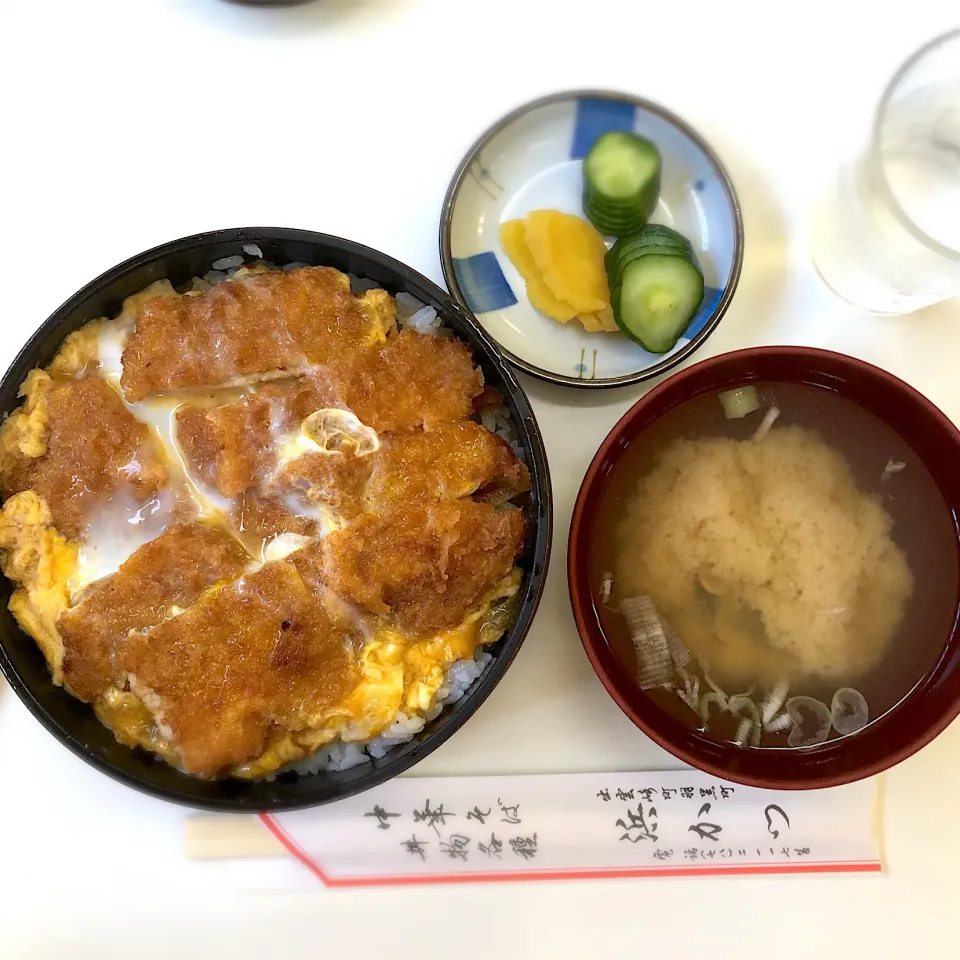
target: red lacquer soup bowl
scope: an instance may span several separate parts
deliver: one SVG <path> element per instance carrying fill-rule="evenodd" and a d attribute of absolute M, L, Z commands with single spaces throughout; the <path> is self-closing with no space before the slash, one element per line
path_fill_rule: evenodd
<path fill-rule="evenodd" d="M 960 510 L 960 433 L 941 411 L 914 389 L 886 372 L 848 356 L 810 348 L 785 346 L 747 349 L 701 362 L 667 379 L 644 396 L 622 418 L 601 445 L 584 478 L 574 510 L 568 548 L 568 578 L 573 613 L 584 648 L 602 683 L 626 715 L 649 737 L 681 760 L 718 777 L 754 786 L 778 789 L 804 789 L 834 786 L 874 775 L 900 762 L 931 741 L 960 714 L 960 594 L 955 573 L 960 560 L 957 515 Z M 895 433 L 929 475 L 929 492 L 939 491 L 945 506 L 937 507 L 935 532 L 943 548 L 945 593 L 937 622 L 943 625 L 924 638 L 929 654 L 916 683 L 898 703 L 856 733 L 811 746 L 785 749 L 747 747 L 708 738 L 691 723 L 684 723 L 640 690 L 635 679 L 614 653 L 601 624 L 594 555 L 606 528 L 598 527 L 608 492 L 627 451 L 648 431 L 689 402 L 752 383 L 798 385 L 826 390 L 856 405 Z M 919 586 L 911 602 L 925 596 Z"/>

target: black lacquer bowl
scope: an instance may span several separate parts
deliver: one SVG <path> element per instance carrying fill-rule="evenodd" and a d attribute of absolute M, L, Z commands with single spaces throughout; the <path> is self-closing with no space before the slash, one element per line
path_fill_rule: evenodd
<path fill-rule="evenodd" d="M 12 687 L 34 715 L 62 743 L 93 766 L 121 782 L 152 796 L 200 808 L 242 812 L 301 808 L 342 799 L 375 786 L 403 772 L 441 745 L 477 710 L 503 676 L 527 634 L 537 608 L 546 575 L 551 542 L 552 504 L 550 481 L 543 444 L 530 404 L 498 348 L 469 314 L 437 286 L 412 269 L 383 254 L 351 241 L 303 230 L 279 228 L 246 228 L 215 231 L 183 238 L 139 254 L 99 276 L 55 311 L 29 340 L 0 382 L 0 415 L 5 416 L 19 404 L 18 389 L 28 371 L 51 360 L 66 336 L 93 318 L 115 315 L 126 297 L 165 277 L 177 286 L 209 271 L 214 260 L 242 253 L 243 244 L 257 244 L 265 259 L 280 265 L 296 262 L 330 266 L 375 281 L 394 295 L 403 290 L 436 309 L 445 322 L 471 348 L 488 384 L 503 392 L 531 473 L 531 490 L 522 503 L 527 523 L 526 549 L 520 561 L 524 576 L 516 620 L 508 632 L 488 649 L 494 659 L 462 699 L 448 707 L 413 740 L 390 751 L 383 758 L 343 771 L 304 776 L 281 774 L 274 781 L 204 780 L 183 774 L 144 751 L 123 746 L 95 716 L 92 708 L 52 683 L 46 662 L 34 640 L 23 632 L 7 608 L 12 584 L 0 576 L 0 668 Z"/>

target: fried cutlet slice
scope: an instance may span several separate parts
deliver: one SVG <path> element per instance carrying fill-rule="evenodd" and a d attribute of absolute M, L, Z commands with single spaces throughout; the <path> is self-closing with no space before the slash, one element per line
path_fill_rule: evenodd
<path fill-rule="evenodd" d="M 317 519 L 307 515 L 302 505 L 281 496 L 272 495 L 255 490 L 249 490 L 236 499 L 233 514 L 233 520 L 240 533 L 253 538 L 266 539 L 284 534 L 293 534 L 310 537 L 319 534 L 319 523 Z"/>
<path fill-rule="evenodd" d="M 529 472 L 505 441 L 474 421 L 462 420 L 440 424 L 428 432 L 419 430 L 383 436 L 367 490 L 367 498 L 371 508 L 410 501 L 451 500 L 473 495 L 484 502 L 502 503 L 529 489 Z"/>
<path fill-rule="evenodd" d="M 176 441 L 192 475 L 204 483 L 217 486 L 225 496 L 236 496 L 253 487 L 276 462 L 278 439 L 294 434 L 304 420 L 319 409 L 330 406 L 333 401 L 327 379 L 307 375 L 261 385 L 256 393 L 218 406 L 207 403 L 185 403 L 178 408 L 176 415 Z"/>
<path fill-rule="evenodd" d="M 500 409 L 503 405 L 503 397 L 499 391 L 492 387 L 488 386 L 484 386 L 481 392 L 473 398 L 473 411 L 478 414 L 488 411 L 494 411 Z"/>
<path fill-rule="evenodd" d="M 222 580 L 232 580 L 241 575 L 248 558 L 240 544 L 221 530 L 202 524 L 184 524 L 171 528 L 133 553 L 114 574 L 94 584 L 79 603 L 63 613 L 57 623 L 64 645 L 63 677 L 75 696 L 90 702 L 114 682 L 122 681 L 114 665 L 114 656 L 131 630 L 141 631 L 172 615 L 172 608 L 188 606 L 207 588 Z"/>
<path fill-rule="evenodd" d="M 375 614 L 391 614 L 400 630 L 415 635 L 425 635 L 460 624 L 470 609 L 511 570 L 522 544 L 524 521 L 518 509 L 497 510 L 490 505 L 464 500 L 442 502 L 422 507 L 412 507 L 383 514 L 364 514 L 343 530 L 333 532 L 320 543 L 292 554 L 291 560 L 308 570 L 320 562 L 328 587 L 345 599 Z"/>
<path fill-rule="evenodd" d="M 467 418 L 472 414 L 473 400 L 483 390 L 483 374 L 474 364 L 469 350 L 459 339 L 437 337 L 405 330 L 398 336 L 392 337 L 380 348 L 351 356 L 328 367 L 328 374 L 338 405 L 350 410 L 363 422 L 379 432 L 400 431 L 422 426 L 428 429 L 440 423 Z"/>
<path fill-rule="evenodd" d="M 216 483 L 224 496 L 234 496 L 253 487 L 276 462 L 278 437 L 294 435 L 307 418 L 323 409 L 339 408 L 351 411 L 364 424 L 379 432 L 411 430 L 463 419 L 472 413 L 474 396 L 483 390 L 482 374 L 474 366 L 468 349 L 457 340 L 405 332 L 389 339 L 384 347 L 347 355 L 300 377 L 262 385 L 256 394 L 219 406 L 184 405 L 177 411 L 177 440 L 193 475 L 205 483 Z"/>
<path fill-rule="evenodd" d="M 186 404 L 178 407 L 175 416 L 175 430 L 174 439 L 180 451 L 187 469 L 193 478 L 211 487 L 215 485 L 217 457 L 219 452 L 214 426 L 207 416 L 208 408 Z"/>
<path fill-rule="evenodd" d="M 353 628 L 349 621 L 340 619 L 335 607 L 307 586 L 292 564 L 281 560 L 204 597 L 180 615 L 143 634 L 132 634 L 119 658 L 132 677 L 131 686 L 169 730 L 186 772 L 209 777 L 261 755 L 271 737 L 281 729 L 302 730 L 316 723 L 346 695 L 353 682 L 352 660 L 347 651 Z"/>
<path fill-rule="evenodd" d="M 121 387 L 131 403 L 157 391 L 229 384 L 303 371 L 312 364 L 322 364 L 381 342 L 395 323 L 395 302 L 384 290 L 369 290 L 359 299 L 352 294 L 348 277 L 331 267 L 305 267 L 284 272 L 264 273 L 219 283 L 203 294 L 155 298 L 144 303 L 134 331 L 123 350 Z"/>
<path fill-rule="evenodd" d="M 234 402 L 217 406 L 182 405 L 176 412 L 176 441 L 193 476 L 205 483 L 213 483 L 225 497 L 234 497 L 255 486 L 274 464 L 276 454 L 271 429 L 272 404 L 267 398 L 252 394 Z"/>
<path fill-rule="evenodd" d="M 357 457 L 352 453 L 334 452 L 326 453 L 306 453 L 287 463 L 281 469 L 276 483 L 281 487 L 299 491 L 331 511 L 337 520 L 348 521 L 365 511 L 365 495 L 374 457 L 370 456 Z"/>
<path fill-rule="evenodd" d="M 396 505 L 458 499 L 473 495 L 479 500 L 496 504 L 505 502 L 529 488 L 529 473 L 506 443 L 475 422 L 465 420 L 440 424 L 431 431 L 416 430 L 399 434 L 384 434 L 375 453 L 359 456 L 351 451 L 303 454 L 282 467 L 276 482 L 282 487 L 302 490 L 312 500 L 323 504 L 342 520 L 351 520 L 360 513 L 388 509 Z"/>
<path fill-rule="evenodd" d="M 360 421 L 378 432 L 399 432 L 468 418 L 474 412 L 473 402 L 484 390 L 482 373 L 474 364 L 469 349 L 457 339 L 437 337 L 406 330 L 375 349 L 350 353 L 295 379 L 265 384 L 259 388 L 259 394 L 273 403 L 273 423 L 283 430 L 295 431 L 306 418 L 320 409 L 339 408 L 351 411 Z"/>
<path fill-rule="evenodd" d="M 40 370 L 32 377 L 40 396 L 32 410 L 13 413 L 0 432 L 0 490 L 4 498 L 32 488 L 48 504 L 56 529 L 69 540 L 80 537 L 86 513 L 94 503 L 107 499 L 123 485 L 130 485 L 134 499 L 143 504 L 167 484 L 167 472 L 159 457 L 148 427 L 131 414 L 115 391 L 98 376 L 77 380 L 52 379 Z"/>
<path fill-rule="evenodd" d="M 274 414 L 274 422 L 294 431 L 312 413 L 325 408 L 339 408 L 351 411 L 360 421 L 378 432 L 397 432 L 423 427 L 429 429 L 440 423 L 468 418 L 473 412 L 473 399 L 483 391 L 483 374 L 474 364 L 469 349 L 457 339 L 420 334 L 409 329 L 390 337 L 381 347 L 347 354 L 311 371 L 308 375 L 287 382 L 265 384 L 259 391 L 282 408 Z"/>
<path fill-rule="evenodd" d="M 302 422 L 318 410 L 336 406 L 337 400 L 335 384 L 326 367 L 320 367 L 302 376 L 292 379 L 264 384 L 259 387 L 259 394 L 272 403 L 273 421 L 280 432 L 295 432 Z"/>

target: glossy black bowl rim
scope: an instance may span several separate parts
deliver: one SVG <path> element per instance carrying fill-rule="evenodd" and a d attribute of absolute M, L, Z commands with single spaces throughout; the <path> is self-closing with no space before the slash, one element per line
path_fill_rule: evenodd
<path fill-rule="evenodd" d="M 582 89 L 558 92 L 525 103 L 499 119 L 481 134 L 465 154 L 451 179 L 442 205 L 439 233 L 440 258 L 444 280 L 455 299 L 469 313 L 469 307 L 457 281 L 454 269 L 450 238 L 453 213 L 460 189 L 470 167 L 491 138 L 526 114 L 542 107 L 569 100 L 594 99 L 627 102 L 657 115 L 680 130 L 700 148 L 714 166 L 731 206 L 734 219 L 734 252 L 729 282 L 704 327 L 677 353 L 645 369 L 617 377 L 584 379 L 558 374 L 530 363 L 498 344 L 500 350 L 515 367 L 537 378 L 557 385 L 588 389 L 606 389 L 636 384 L 657 378 L 686 360 L 702 346 L 720 323 L 732 300 L 739 282 L 743 262 L 744 232 L 740 202 L 730 175 L 716 152 L 696 130 L 676 114 L 656 103 L 631 94 L 608 90 Z"/>
<path fill-rule="evenodd" d="M 475 335 L 485 353 L 484 360 L 496 369 L 523 419 L 516 425 L 528 458 L 532 489 L 538 492 L 542 515 L 530 551 L 532 562 L 516 621 L 500 641 L 501 646 L 490 667 L 474 682 L 455 715 L 426 736 L 415 748 L 391 760 L 389 752 L 376 766 L 366 763 L 369 775 L 346 787 L 338 797 L 324 799 L 294 798 L 260 802 L 248 797 L 195 799 L 173 789 L 147 781 L 104 760 L 49 715 L 7 657 L 4 638 L 0 636 L 0 672 L 26 707 L 57 740 L 80 758 L 117 781 L 153 797 L 194 808 L 238 813 L 271 812 L 308 808 L 350 797 L 375 787 L 406 771 L 450 738 L 481 706 L 513 661 L 530 628 L 544 591 L 552 543 L 553 507 L 551 480 L 542 437 L 529 400 L 498 346 L 471 315 L 436 284 L 407 265 L 373 248 L 339 237 L 296 228 L 272 227 L 225 228 L 191 235 L 150 248 L 105 271 L 61 304 L 36 330 L 16 356 L 0 380 L 4 385 L 25 360 L 31 363 L 45 339 L 90 298 L 131 271 L 174 254 L 221 243 L 254 244 L 267 239 L 307 243 L 366 260 L 428 290 L 444 308 Z"/>

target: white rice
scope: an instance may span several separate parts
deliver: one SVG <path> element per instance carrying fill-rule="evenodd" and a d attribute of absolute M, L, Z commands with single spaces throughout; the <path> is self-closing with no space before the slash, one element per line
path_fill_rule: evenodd
<path fill-rule="evenodd" d="M 423 729 L 426 723 L 423 717 L 408 717 L 402 712 L 398 712 L 394 723 L 378 736 L 370 740 L 366 745 L 367 753 L 374 758 L 381 758 L 394 746 L 400 743 L 407 742 Z"/>
<path fill-rule="evenodd" d="M 410 317 L 425 306 L 421 301 L 406 292 L 402 291 L 396 295 L 398 325 L 402 327 Z"/>
<path fill-rule="evenodd" d="M 508 443 L 518 459 L 525 461 L 525 452 L 516 435 L 512 421 L 511 413 L 506 406 L 495 409 L 482 411 L 480 415 L 480 421 L 483 426 L 492 433 L 500 437 Z"/>
<path fill-rule="evenodd" d="M 243 265 L 244 259 L 242 254 L 235 255 L 221 258 L 213 262 L 212 267 L 213 271 L 225 271 L 233 268 L 237 268 Z"/>

